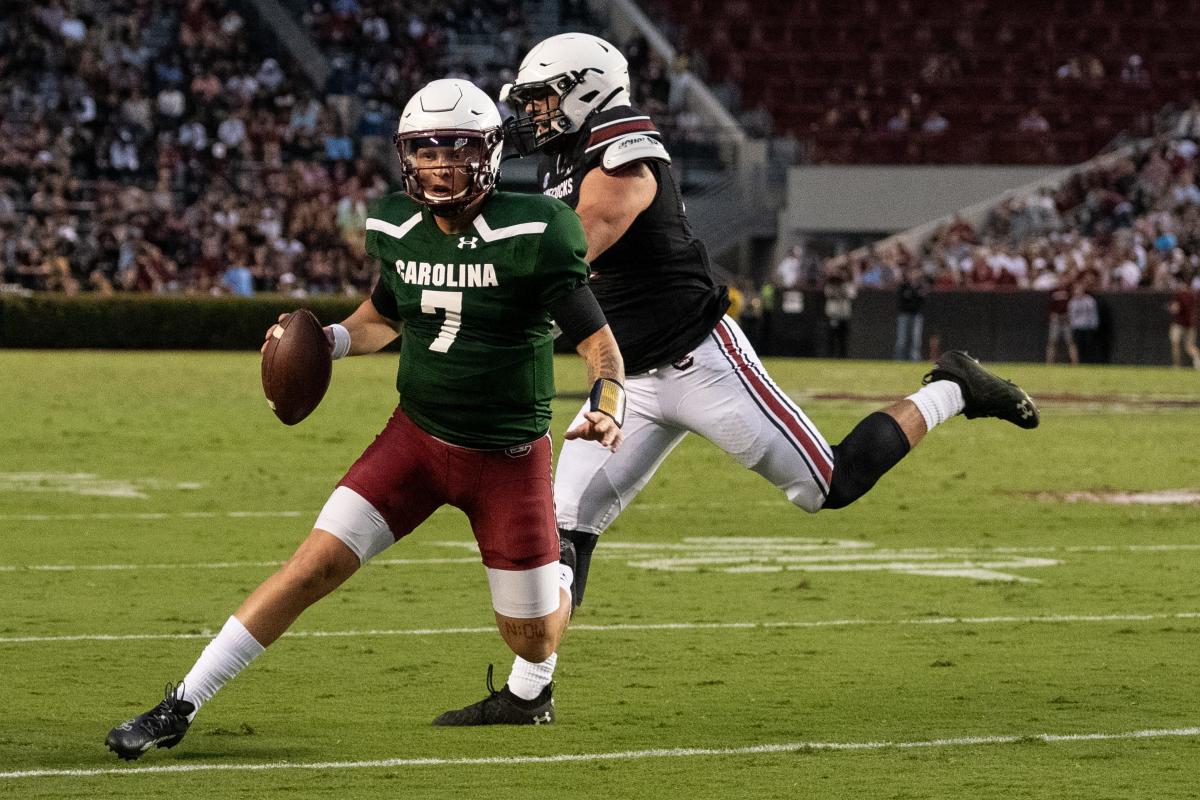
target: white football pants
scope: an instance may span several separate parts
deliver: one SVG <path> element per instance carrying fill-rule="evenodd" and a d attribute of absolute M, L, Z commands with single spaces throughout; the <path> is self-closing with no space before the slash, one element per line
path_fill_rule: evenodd
<path fill-rule="evenodd" d="M 702 436 L 781 489 L 792 503 L 812 513 L 821 508 L 828 493 L 834 460 L 829 445 L 808 418 L 772 381 L 744 334 L 734 321 L 725 316 L 705 341 L 680 362 L 626 378 L 627 404 L 623 444 L 615 454 L 591 441 L 575 440 L 564 442 L 555 472 L 554 497 L 559 528 L 599 534 L 631 503 L 672 450 L 690 431 Z M 578 425 L 588 407 L 586 402 L 570 426 Z"/>

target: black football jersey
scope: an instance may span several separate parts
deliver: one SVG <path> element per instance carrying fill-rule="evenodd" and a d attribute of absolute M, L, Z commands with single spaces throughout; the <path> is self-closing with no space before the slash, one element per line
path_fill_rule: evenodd
<path fill-rule="evenodd" d="M 543 193 L 577 208 L 582 181 L 591 169 L 609 166 L 643 161 L 652 172 L 659 186 L 654 201 L 635 220 L 623 236 L 591 264 L 590 284 L 621 348 L 627 374 L 636 374 L 680 359 L 703 341 L 730 306 L 726 287 L 716 284 L 710 271 L 708 254 L 702 242 L 692 234 L 680 191 L 660 143 L 660 135 L 649 117 L 629 106 L 610 108 L 592 117 L 561 153 L 543 155 L 538 176 Z"/>

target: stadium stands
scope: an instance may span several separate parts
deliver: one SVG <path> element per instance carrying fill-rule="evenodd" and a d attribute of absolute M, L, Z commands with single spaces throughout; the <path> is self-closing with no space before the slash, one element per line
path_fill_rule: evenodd
<path fill-rule="evenodd" d="M 1089 159 L 1120 134 L 1149 134 L 1154 114 L 1166 104 L 1188 104 L 1200 79 L 1200 1 L 1191 0 L 1067 0 L 1021 5 L 1019 14 L 1008 4 L 978 0 L 963 3 L 911 0 L 883 4 L 877 0 L 785 0 L 755 5 L 745 0 L 655 0 L 666 16 L 677 23 L 680 41 L 706 61 L 706 80 L 725 85 L 745 109 L 764 107 L 773 119 L 776 132 L 798 137 L 809 160 L 824 163 L 1078 163 Z"/>
<path fill-rule="evenodd" d="M 324 291 L 367 288 L 372 277 L 356 254 L 366 198 L 386 187 L 376 166 L 353 159 L 353 149 L 316 90 L 296 80 L 297 70 L 252 45 L 237 5 L 225 0 L 190 0 L 180 6 L 143 0 L 76 0 L 68 4 L 23 5 L 0 23 L 5 58 L 0 108 L 3 130 L 2 156 L 3 265 L 5 281 L 36 290 L 231 292 L 308 287 Z"/>
<path fill-rule="evenodd" d="M 391 130 L 401 99 L 426 80 L 449 73 L 468 77 L 495 94 L 530 41 L 520 2 L 391 3 L 380 0 L 298 0 L 290 5 L 331 66 L 325 86 L 313 86 L 268 35 L 254 35 L 246 4 L 230 0 L 55 0 L 41 4 L 9 4 L 0 27 L 0 283 L 32 290 L 241 294 L 264 291 L 361 293 L 370 287 L 372 267 L 362 259 L 362 223 L 368 201 L 387 189 Z M 1000 23 L 993 3 L 975 1 L 956 9 L 926 0 L 908 0 L 886 16 L 874 0 L 835 8 L 823 0 L 790 0 L 755 18 L 744 1 L 658 0 L 673 19 L 706 19 L 680 35 L 693 50 L 667 65 L 639 38 L 625 44 L 639 105 L 658 119 L 679 162 L 716 160 L 715 148 L 680 102 L 678 77 L 687 67 L 707 73 L 718 93 L 747 107 L 768 106 L 776 129 L 800 134 L 817 160 L 863 162 L 995 160 L 1006 162 L 1085 159 L 1123 129 L 1141 133 L 1162 104 L 1184 100 L 1200 74 L 1200 53 L 1185 45 L 1200 29 L 1199 0 L 1060 0 L 1039 6 L 1037 24 Z M 907 260 L 921 261 L 937 286 L 1046 286 L 1067 262 L 1105 288 L 1165 287 L 1168 277 L 1200 267 L 1194 144 L 1200 136 L 1200 103 L 1194 102 L 1176 123 L 1174 144 L 1077 180 L 1056 193 L 1000 208 L 981 230 L 952 225 L 917 254 L 885 250 L 852 264 L 859 283 L 886 286 Z M 769 133 L 765 115 L 742 113 L 741 122 Z M 571 25 L 595 27 L 574 4 Z M 749 25 L 719 24 L 745 12 Z"/>
<path fill-rule="evenodd" d="M 448 75 L 467 76 L 495 95 L 529 44 L 517 2 L 394 3 L 371 0 L 312 2 L 302 9 L 302 23 L 331 63 L 327 85 L 314 87 L 267 35 L 254 36 L 244 4 L 230 0 L 189 0 L 181 4 L 142 0 L 56 0 L 43 4 L 17 4 L 0 19 L 0 224 L 0 284 L 25 290 L 242 294 L 263 291 L 361 293 L 369 288 L 373 270 L 362 256 L 362 226 L 368 201 L 387 190 L 391 131 L 402 101 L 427 80 Z M 665 117 L 671 102 L 668 70 L 636 42 L 629 53 L 646 110 Z M 713 156 L 686 113 L 664 123 L 679 155 Z"/>
<path fill-rule="evenodd" d="M 1082 280 L 1089 288 L 1106 291 L 1144 289 L 1170 290 L 1179 282 L 1188 283 L 1200 273 L 1200 188 L 1196 184 L 1197 140 L 1190 138 L 1174 138 L 1151 145 L 1140 156 L 1115 158 L 1071 178 L 1056 190 L 1046 190 L 1025 198 L 1008 200 L 993 208 L 980 231 L 960 218 L 938 230 L 915 255 L 898 246 L 871 250 L 868 254 L 833 259 L 828 270 L 848 268 L 860 285 L 884 287 L 895 285 L 908 264 L 919 263 L 936 288 L 978 290 L 1028 288 L 1047 290 Z"/>

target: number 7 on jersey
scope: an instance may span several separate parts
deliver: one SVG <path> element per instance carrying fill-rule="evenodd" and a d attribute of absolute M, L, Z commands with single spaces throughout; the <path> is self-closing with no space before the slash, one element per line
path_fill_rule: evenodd
<path fill-rule="evenodd" d="M 437 337 L 428 348 L 432 351 L 439 352 L 447 352 L 457 335 L 461 327 L 461 315 L 463 298 L 461 292 L 455 292 L 428 290 L 423 290 L 421 295 L 422 313 L 433 314 L 439 309 L 445 309 L 445 319 Z"/>

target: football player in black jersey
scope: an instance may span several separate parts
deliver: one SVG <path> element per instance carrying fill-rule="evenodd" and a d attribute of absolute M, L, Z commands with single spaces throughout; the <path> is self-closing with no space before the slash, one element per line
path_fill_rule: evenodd
<path fill-rule="evenodd" d="M 863 419 L 840 443 L 831 447 L 810 420 L 771 379 L 736 322 L 724 315 L 729 303 L 726 289 L 713 280 L 705 248 L 692 232 L 667 151 L 652 120 L 632 106 L 627 61 L 610 43 L 591 35 L 568 32 L 538 43 L 522 61 L 514 82 L 501 95 L 517 112 L 506 124 L 506 136 L 522 155 L 539 152 L 541 190 L 577 209 L 587 237 L 592 289 L 603 309 L 625 359 L 627 400 L 623 448 L 616 453 L 566 440 L 555 473 L 554 494 L 559 535 L 575 549 L 574 603 L 582 602 L 593 549 L 601 532 L 632 502 L 670 452 L 690 431 L 704 437 L 780 488 L 792 503 L 809 512 L 844 507 L 864 494 L 933 427 L 955 415 L 1001 418 L 1026 429 L 1038 426 L 1037 407 L 1022 389 L 989 373 L 963 351 L 950 351 L 938 360 L 918 391 Z M 506 686 L 473 705 L 443 714 L 434 722 L 445 726 L 535 722 L 533 711 L 551 685 L 556 656 L 536 665 L 517 657 Z"/>

